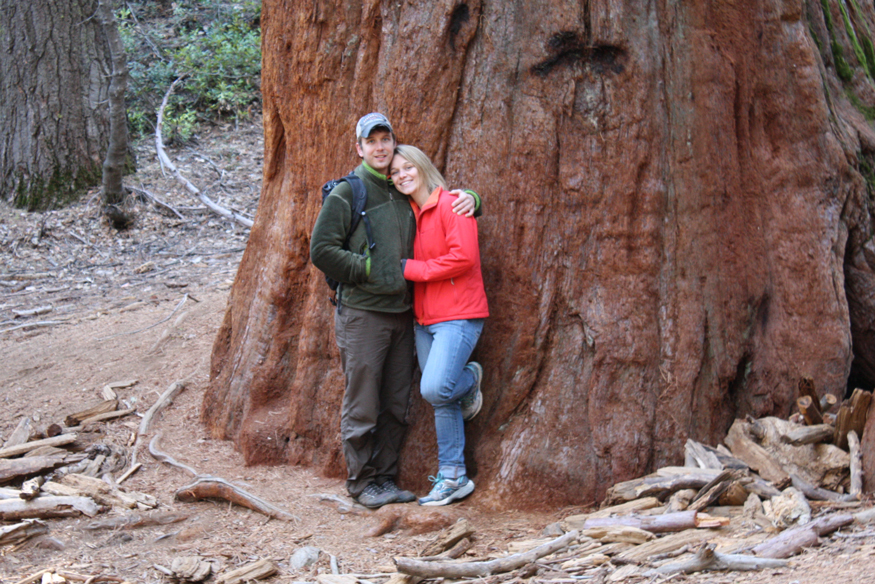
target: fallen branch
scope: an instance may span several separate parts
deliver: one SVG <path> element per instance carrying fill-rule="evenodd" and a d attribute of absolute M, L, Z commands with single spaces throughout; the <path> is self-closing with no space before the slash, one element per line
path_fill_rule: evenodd
<path fill-rule="evenodd" d="M 155 459 L 190 473 L 196 478 L 203 476 L 192 468 L 184 464 L 177 461 L 169 455 L 159 450 L 157 445 L 163 433 L 160 430 L 149 443 L 149 452 Z"/>
<path fill-rule="evenodd" d="M 189 516 L 176 513 L 165 512 L 143 515 L 128 515 L 100 520 L 89 523 L 84 528 L 88 530 L 111 529 L 130 529 L 149 526 L 164 525 L 180 522 L 186 520 Z"/>
<path fill-rule="evenodd" d="M 779 568 L 788 566 L 789 561 L 780 559 L 764 558 L 739 554 L 722 554 L 714 551 L 715 544 L 703 545 L 691 560 L 664 565 L 644 573 L 645 578 L 676 573 L 690 573 L 708 570 L 723 570 L 746 571 Z"/>
<path fill-rule="evenodd" d="M 772 558 L 785 558 L 797 554 L 805 547 L 816 544 L 818 537 L 830 534 L 840 528 L 854 522 L 854 516 L 847 514 L 836 514 L 825 516 L 797 528 L 789 529 L 774 537 L 754 547 L 752 551 L 758 556 Z"/>
<path fill-rule="evenodd" d="M 461 563 L 449 562 L 426 561 L 410 558 L 395 558 L 394 560 L 399 572 L 425 578 L 435 578 L 439 577 L 450 578 L 480 577 L 496 574 L 509 572 L 534 562 L 543 557 L 556 552 L 568 546 L 579 537 L 579 531 L 573 530 L 552 541 L 525 552 L 493 560 L 486 561 Z"/>
<path fill-rule="evenodd" d="M 158 399 L 146 413 L 141 421 L 132 449 L 131 460 L 131 464 L 129 468 L 118 482 L 125 480 L 141 466 L 137 461 L 138 451 L 142 436 L 148 433 L 149 427 L 154 416 L 162 409 L 171 404 L 173 399 L 185 388 L 186 379 L 174 382 Z M 195 476 L 199 474 L 192 471 Z"/>
<path fill-rule="evenodd" d="M 679 512 L 648 516 L 644 515 L 630 515 L 611 517 L 590 518 L 580 523 L 566 520 L 566 524 L 572 529 L 578 529 L 582 530 L 615 526 L 626 526 L 641 529 L 653 533 L 677 532 L 696 528 L 696 522 L 697 510 Z"/>
<path fill-rule="evenodd" d="M 152 329 L 169 320 L 179 310 L 189 297 L 189 295 L 185 294 L 182 299 L 168 316 L 161 320 L 151 325 L 144 328 L 132 331 L 128 331 L 96 339 L 102 341 L 122 336 L 137 334 Z"/>
<path fill-rule="evenodd" d="M 27 323 L 15 326 L 0 330 L 0 333 L 10 332 L 18 329 L 34 327 L 42 327 L 60 325 L 70 323 L 63 321 L 36 321 L 38 322 Z"/>
<path fill-rule="evenodd" d="M 50 438 L 33 441 L 18 445 L 0 449 L 0 458 L 9 458 L 21 455 L 43 446 L 59 446 L 71 444 L 77 439 L 77 434 L 64 434 Z"/>
<path fill-rule="evenodd" d="M 174 458 L 158 449 L 157 444 L 162 434 L 160 430 L 149 444 L 149 452 L 155 459 L 193 474 L 196 482 L 176 490 L 175 499 L 185 502 L 191 502 L 207 498 L 219 498 L 259 512 L 269 517 L 288 521 L 293 520 L 300 521 L 298 518 L 268 502 L 221 478 L 208 475 L 202 475 L 192 468 L 175 460 Z"/>
<path fill-rule="evenodd" d="M 147 198 L 153 201 L 158 206 L 166 209 L 172 212 L 180 219 L 186 219 L 180 212 L 170 205 L 160 199 L 149 191 L 145 189 L 128 186 L 126 188 L 131 191 Z"/>
<path fill-rule="evenodd" d="M 65 496 L 61 497 L 51 496 L 43 496 L 30 501 L 7 499 L 0 501 L 0 520 L 7 521 L 19 521 L 23 519 L 58 517 L 69 517 L 83 514 L 94 517 L 101 509 L 92 499 L 85 497 Z"/>
<path fill-rule="evenodd" d="M 820 424 L 812 426 L 803 426 L 788 433 L 781 436 L 781 440 L 786 443 L 797 446 L 809 444 L 814 444 L 826 441 L 831 441 L 834 434 L 834 427 L 829 424 Z"/>
<path fill-rule="evenodd" d="M 186 380 L 181 381 L 177 381 L 170 385 L 165 391 L 147 411 L 142 420 L 137 433 L 141 435 L 148 433 L 151 422 L 155 415 L 167 406 L 171 405 L 173 400 L 186 386 Z"/>
<path fill-rule="evenodd" d="M 224 208 L 217 204 L 204 194 L 181 174 L 165 152 L 162 136 L 162 130 L 164 111 L 167 105 L 169 98 L 175 87 L 182 80 L 181 76 L 173 82 L 166 93 L 158 110 L 157 120 L 155 133 L 156 149 L 159 160 L 163 166 L 169 169 L 177 180 L 192 194 L 196 196 L 213 212 L 220 216 L 234 221 L 248 228 L 252 227 L 254 221 L 242 215 Z"/>
<path fill-rule="evenodd" d="M 809 483 L 795 474 L 790 474 L 793 487 L 800 491 L 808 499 L 814 501 L 846 502 L 859 500 L 851 494 L 840 494 L 830 490 L 817 487 Z"/>
<path fill-rule="evenodd" d="M 200 476 L 191 484 L 177 490 L 175 496 L 177 500 L 184 502 L 192 502 L 209 498 L 222 499 L 253 510 L 272 518 L 287 521 L 300 521 L 297 517 L 221 478 L 208 476 Z"/>
<path fill-rule="evenodd" d="M 862 496 L 863 479 L 862 456 L 860 445 L 860 440 L 856 431 L 852 429 L 848 432 L 847 437 L 850 455 L 850 484 L 849 495 L 854 498 L 860 500 Z"/>
<path fill-rule="evenodd" d="M 119 410 L 96 415 L 82 420 L 81 424 L 83 427 L 94 423 L 107 421 L 127 416 L 135 412 L 136 408 L 131 408 L 129 409 Z"/>
<path fill-rule="evenodd" d="M 0 527 L 0 545 L 6 545 L 17 544 L 35 536 L 44 534 L 48 532 L 48 526 L 43 522 L 36 519 L 30 519 L 23 522 L 12 525 Z"/>

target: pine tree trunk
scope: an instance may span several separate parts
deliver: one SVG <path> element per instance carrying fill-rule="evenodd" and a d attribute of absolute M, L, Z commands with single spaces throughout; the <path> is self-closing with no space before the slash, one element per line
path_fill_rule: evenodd
<path fill-rule="evenodd" d="M 203 416 L 214 436 L 233 439 L 249 463 L 305 463 L 338 477 L 345 473 L 337 435 L 343 383 L 324 280 L 308 260 L 310 232 L 320 207 L 319 185 L 355 166 L 353 127 L 359 116 L 374 110 L 388 115 L 401 142 L 417 145 L 433 157 L 452 185 L 473 188 L 485 196 L 485 215 L 479 221 L 483 269 L 491 313 L 474 356 L 485 366 L 483 411 L 467 428 L 466 460 L 480 500 L 517 507 L 588 503 L 602 497 L 609 485 L 682 460 L 686 438 L 716 445 L 736 417 L 790 414 L 800 377 L 811 377 L 818 392 L 843 393 L 853 361 L 875 363 L 875 352 L 852 350 L 852 334 L 872 334 L 875 318 L 871 202 L 858 160 L 875 160 L 875 133 L 847 95 L 866 107 L 874 106 L 867 63 L 859 63 L 837 0 L 705 2 L 415 0 L 387 2 L 265 0 L 263 7 L 265 167 L 263 196 L 214 351 Z M 414 391 L 411 426 L 401 463 L 401 482 L 423 492 L 436 464 L 431 410 Z M 875 27 L 873 8 L 867 5 L 851 19 L 859 37 Z"/>
<path fill-rule="evenodd" d="M 61 203 L 86 187 L 100 184 L 109 123 L 107 103 L 111 74 L 107 43 L 95 15 L 98 0 L 0 0 L 0 35 L 3 57 L 0 61 L 0 126 L 3 130 L 0 140 L 0 196 L 20 206 L 31 208 L 45 208 Z"/>

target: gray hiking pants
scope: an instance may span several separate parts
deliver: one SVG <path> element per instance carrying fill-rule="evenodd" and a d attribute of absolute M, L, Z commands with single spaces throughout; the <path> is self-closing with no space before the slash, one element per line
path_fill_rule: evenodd
<path fill-rule="evenodd" d="M 360 310 L 345 306 L 335 313 L 336 336 L 346 380 L 346 384 L 341 416 L 341 434 L 348 475 L 346 486 L 351 496 L 357 497 L 371 481 L 380 483 L 397 475 L 399 451 L 407 428 L 406 419 L 414 367 L 414 341 L 412 312 L 408 311 L 399 314 Z"/>

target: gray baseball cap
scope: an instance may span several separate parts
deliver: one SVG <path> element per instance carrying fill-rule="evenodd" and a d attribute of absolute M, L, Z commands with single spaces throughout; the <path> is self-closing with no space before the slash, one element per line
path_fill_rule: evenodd
<path fill-rule="evenodd" d="M 356 139 L 358 139 L 369 136 L 376 127 L 385 127 L 389 132 L 393 132 L 392 126 L 387 118 L 382 114 L 374 112 L 361 117 L 356 126 Z"/>

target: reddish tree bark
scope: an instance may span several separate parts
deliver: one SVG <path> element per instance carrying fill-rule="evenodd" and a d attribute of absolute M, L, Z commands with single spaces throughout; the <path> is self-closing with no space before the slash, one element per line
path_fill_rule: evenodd
<path fill-rule="evenodd" d="M 342 378 L 324 280 L 308 261 L 309 234 L 320 207 L 319 184 L 354 167 L 353 127 L 358 117 L 374 109 L 388 114 L 400 139 L 430 153 L 453 186 L 472 187 L 485 195 L 485 216 L 480 219 L 481 254 L 491 313 L 475 356 L 485 365 L 484 410 L 467 429 L 469 468 L 478 484 L 475 501 L 516 507 L 593 502 L 613 483 L 680 460 L 686 437 L 714 445 L 738 415 L 789 414 L 800 377 L 811 377 L 820 392 L 843 393 L 854 357 L 851 339 L 871 334 L 873 261 L 866 252 L 872 231 L 861 161 L 875 160 L 875 131 L 845 95 L 846 87 L 859 105 L 875 105 L 868 68 L 857 60 L 837 2 L 813 1 L 672 2 L 475 0 L 372 2 L 264 0 L 265 171 L 260 207 L 215 347 L 203 415 L 214 436 L 235 440 L 249 463 L 306 463 L 336 477 L 344 474 L 338 435 Z M 402 461 L 402 483 L 422 491 L 436 464 L 431 411 L 414 392 L 411 427 Z M 852 28 L 875 30 L 870 7 L 851 16 Z M 837 54 L 855 75 L 845 83 L 837 76 Z M 857 352 L 855 370 L 864 375 L 872 353 Z"/>

